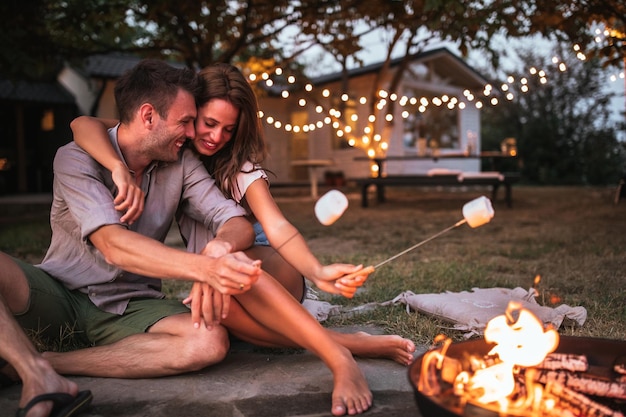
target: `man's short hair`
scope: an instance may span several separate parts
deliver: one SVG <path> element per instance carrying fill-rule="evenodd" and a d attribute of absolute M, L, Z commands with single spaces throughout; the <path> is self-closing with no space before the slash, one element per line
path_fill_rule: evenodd
<path fill-rule="evenodd" d="M 168 111 L 177 94 L 179 89 L 186 91 L 193 95 L 197 103 L 204 91 L 204 84 L 199 76 L 192 70 L 188 68 L 176 68 L 162 61 L 154 59 L 144 59 L 120 77 L 114 89 L 114 93 L 120 120 L 124 124 L 132 120 L 138 108 L 145 103 L 150 103 L 155 109 L 161 118 L 167 118 Z"/>

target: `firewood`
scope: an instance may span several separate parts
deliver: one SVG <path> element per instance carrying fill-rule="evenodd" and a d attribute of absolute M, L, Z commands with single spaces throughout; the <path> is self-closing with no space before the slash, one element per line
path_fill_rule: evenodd
<path fill-rule="evenodd" d="M 620 411 L 613 410 L 609 407 L 598 403 L 592 400 L 583 394 L 567 387 L 558 382 L 552 381 L 545 386 L 545 394 L 556 397 L 562 403 L 565 403 L 565 407 L 561 404 L 560 408 L 564 408 L 573 411 L 573 415 L 591 417 L 625 417 Z"/>
<path fill-rule="evenodd" d="M 586 394 L 618 399 L 626 400 L 626 384 L 615 381 L 608 381 L 590 377 L 566 371 L 562 371 L 540 370 L 536 375 L 536 381 L 545 384 L 552 382 L 560 383 L 567 387 Z"/>
<path fill-rule="evenodd" d="M 587 371 L 589 365 L 585 355 L 558 353 L 550 353 L 545 357 L 544 361 L 537 365 L 536 367 L 540 369 L 557 370 L 565 370 L 575 372 L 583 372 Z"/>

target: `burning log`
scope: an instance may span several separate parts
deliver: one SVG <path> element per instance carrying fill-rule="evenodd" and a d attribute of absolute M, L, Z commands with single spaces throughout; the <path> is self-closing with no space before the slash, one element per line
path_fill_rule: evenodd
<path fill-rule="evenodd" d="M 543 361 L 536 366 L 536 368 L 550 370 L 564 370 L 574 372 L 586 372 L 589 366 L 586 355 L 559 353 L 549 353 Z"/>
<path fill-rule="evenodd" d="M 560 371 L 542 370 L 537 372 L 535 379 L 536 381 L 546 385 L 550 383 L 558 383 L 563 385 L 568 388 L 587 394 L 617 399 L 626 400 L 626 384 L 615 381 L 607 381 L 585 376 L 567 371 Z"/>
<path fill-rule="evenodd" d="M 611 409 L 590 399 L 586 396 L 555 381 L 552 381 L 545 385 L 545 394 L 555 396 L 571 412 L 576 416 L 597 417 L 624 417 L 623 413 Z"/>
<path fill-rule="evenodd" d="M 426 353 L 422 361 L 422 370 L 421 377 L 419 382 L 420 390 L 428 395 L 435 395 L 439 393 L 443 390 L 441 383 L 445 383 L 452 384 L 457 376 L 462 370 L 462 366 L 460 361 L 450 357 L 445 354 L 452 340 L 448 339 L 444 341 L 441 351 L 437 350 L 433 350 Z"/>

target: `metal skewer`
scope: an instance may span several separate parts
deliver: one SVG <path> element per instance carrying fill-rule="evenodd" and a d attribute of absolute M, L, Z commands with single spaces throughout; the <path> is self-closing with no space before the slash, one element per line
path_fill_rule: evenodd
<path fill-rule="evenodd" d="M 466 223 L 466 219 L 463 219 L 451 226 L 424 240 L 390 257 L 374 266 L 368 266 L 358 271 L 344 276 L 342 279 L 351 279 L 357 276 L 365 274 L 370 274 L 380 267 L 389 262 L 415 249 L 428 242 L 453 229 L 465 223 Z"/>

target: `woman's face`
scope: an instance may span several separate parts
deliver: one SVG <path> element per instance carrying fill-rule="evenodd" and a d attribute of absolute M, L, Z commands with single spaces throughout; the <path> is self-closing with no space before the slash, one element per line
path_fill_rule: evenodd
<path fill-rule="evenodd" d="M 196 120 L 196 135 L 193 141 L 193 145 L 199 153 L 207 156 L 211 156 L 215 154 L 226 145 L 231 138 L 236 125 L 239 114 L 239 110 L 228 101 L 221 99 L 213 99 L 203 105 L 198 110 L 198 116 Z"/>

